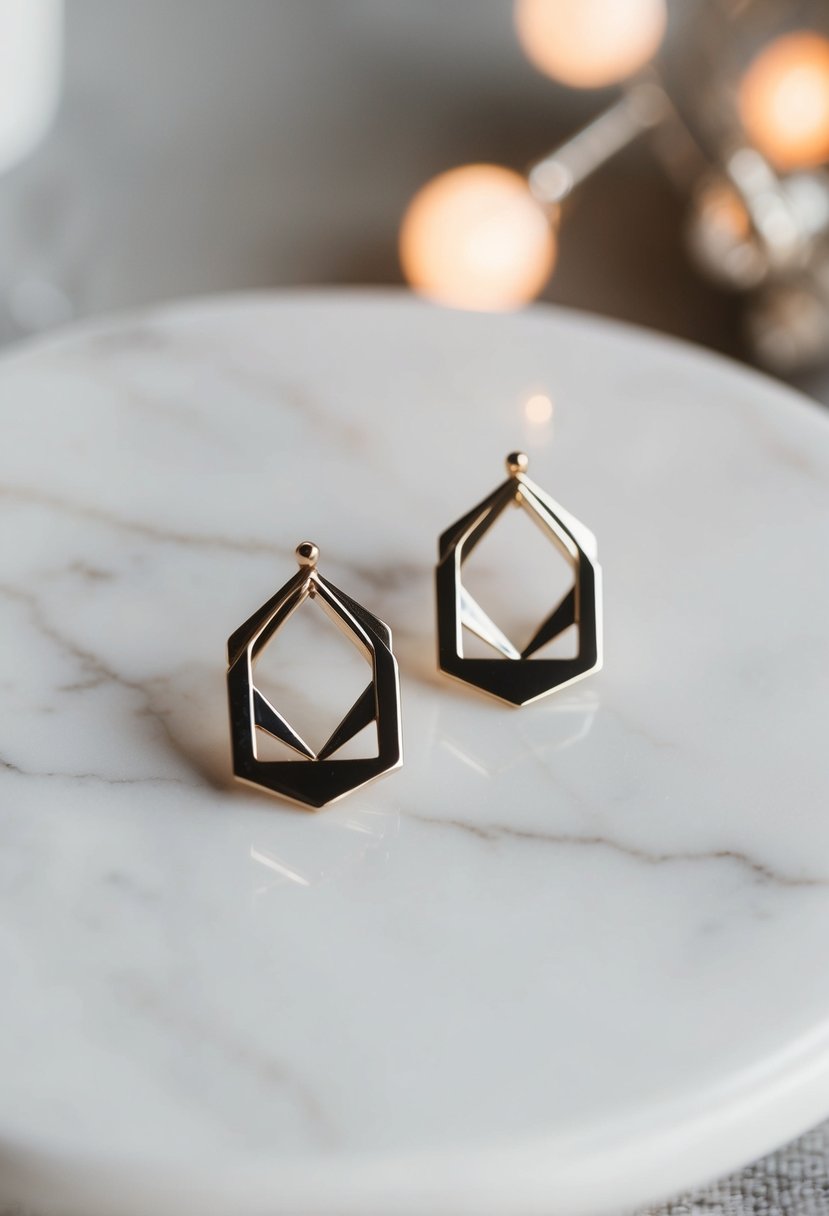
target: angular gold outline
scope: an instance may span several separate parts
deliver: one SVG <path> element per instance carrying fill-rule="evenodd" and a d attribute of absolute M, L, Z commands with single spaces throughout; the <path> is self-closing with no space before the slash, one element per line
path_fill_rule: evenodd
<path fill-rule="evenodd" d="M 525 475 L 526 458 L 516 452 L 506 459 L 511 476 L 484 500 L 444 532 L 439 540 L 439 560 L 436 573 L 439 667 L 447 674 L 516 707 L 529 704 L 602 668 L 601 577 L 595 536 Z M 524 508 L 574 567 L 574 585 L 544 621 L 528 645 L 520 653 L 487 616 L 462 584 L 462 565 L 508 505 L 514 503 Z M 577 627 L 578 649 L 574 658 L 534 658 L 530 657 L 572 624 Z M 504 656 L 500 658 L 466 658 L 463 653 L 463 627 L 467 627 Z"/>
<path fill-rule="evenodd" d="M 234 633 L 228 641 L 228 689 L 233 767 L 236 778 L 307 807 L 321 808 L 403 765 L 398 667 L 391 648 L 391 632 L 387 626 L 321 576 L 314 566 L 304 567 Z M 308 597 L 315 597 L 331 619 L 362 651 L 372 669 L 371 682 L 317 755 L 255 687 L 252 664 L 277 631 Z M 334 759 L 332 754 L 373 720 L 377 720 L 378 756 L 365 759 Z M 295 761 L 267 761 L 257 758 L 256 728 L 264 729 L 306 758 Z"/>

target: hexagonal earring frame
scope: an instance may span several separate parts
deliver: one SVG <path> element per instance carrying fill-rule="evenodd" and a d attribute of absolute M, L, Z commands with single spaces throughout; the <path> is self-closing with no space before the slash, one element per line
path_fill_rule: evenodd
<path fill-rule="evenodd" d="M 319 550 L 312 542 L 302 542 L 296 549 L 300 570 L 233 634 L 228 641 L 228 689 L 233 768 L 237 779 L 307 807 L 320 809 L 403 765 L 398 667 L 388 626 L 322 577 L 317 568 Z M 363 653 L 372 669 L 371 681 L 319 752 L 314 752 L 254 684 L 253 662 L 292 613 L 310 596 L 316 599 L 329 617 Z M 334 754 L 373 720 L 377 725 L 378 753 L 376 757 L 336 759 Z M 262 760 L 257 753 L 257 730 L 265 731 L 298 754 L 299 760 Z"/>
<path fill-rule="evenodd" d="M 599 670 L 602 664 L 601 570 L 597 560 L 597 544 L 593 534 L 527 477 L 528 458 L 524 453 L 514 452 L 507 457 L 508 480 L 440 536 L 436 577 L 439 668 L 448 675 L 515 707 L 530 704 Z M 463 586 L 462 565 L 509 504 L 521 506 L 567 559 L 573 570 L 574 584 L 552 611 L 523 650 L 519 652 Z M 531 657 L 571 626 L 576 625 L 578 642 L 576 655 L 571 658 Z M 463 649 L 464 628 L 470 631 L 501 654 L 500 658 L 465 657 Z"/>

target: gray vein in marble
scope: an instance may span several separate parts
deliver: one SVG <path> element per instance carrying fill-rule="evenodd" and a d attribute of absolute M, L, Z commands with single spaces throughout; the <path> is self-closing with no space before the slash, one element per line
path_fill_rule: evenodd
<path fill-rule="evenodd" d="M 229 1061 L 241 1071 L 253 1075 L 267 1086 L 283 1090 L 303 1113 L 308 1124 L 315 1132 L 319 1146 L 328 1150 L 336 1145 L 338 1138 L 324 1106 L 307 1082 L 278 1059 L 258 1051 L 245 1039 L 235 1037 L 226 1030 L 193 1012 L 183 1015 L 178 1013 L 168 991 L 158 992 L 147 982 L 141 982 L 135 977 L 123 977 L 119 985 L 130 1004 L 156 1019 L 159 1023 L 171 1026 L 188 1042 L 195 1036 L 219 1049 Z"/>
<path fill-rule="evenodd" d="M 709 862 L 729 862 L 740 866 L 752 874 L 759 881 L 787 888 L 816 888 L 829 886 L 829 878 L 805 875 L 791 875 L 775 869 L 743 852 L 732 849 L 721 849 L 696 852 L 690 851 L 660 852 L 652 851 L 602 835 L 582 836 L 572 833 L 545 833 L 499 824 L 479 824 L 457 819 L 444 819 L 410 812 L 410 818 L 430 826 L 445 826 L 467 833 L 485 842 L 496 842 L 501 839 L 513 839 L 565 847 L 605 849 L 652 866 Z"/>
<path fill-rule="evenodd" d="M 186 784 L 182 778 L 158 776 L 136 777 L 109 777 L 93 772 L 79 772 L 51 770 L 35 770 L 23 767 L 0 756 L 0 770 L 28 778 L 57 778 L 86 783 L 97 783 L 114 786 Z"/>
<path fill-rule="evenodd" d="M 207 534 L 171 531 L 138 521 L 122 519 L 108 511 L 75 502 L 52 493 L 48 493 L 26 486 L 5 486 L 0 486 L 0 498 L 22 504 L 39 506 L 78 518 L 88 520 L 156 542 L 181 546 L 216 549 L 238 553 L 283 557 L 288 563 L 291 559 L 293 550 L 264 541 L 251 538 L 231 538 Z"/>
<path fill-rule="evenodd" d="M 154 327 L 144 325 L 130 326 L 107 335 L 99 335 L 99 349 L 106 356 L 96 362 L 96 379 L 106 365 L 106 357 L 117 360 L 126 355 L 160 352 L 166 363 L 197 367 L 203 373 L 207 368 L 216 377 L 231 381 L 249 395 L 250 401 L 272 405 L 276 400 L 305 423 L 328 432 L 343 449 L 353 451 L 368 461 L 371 457 L 364 429 L 338 413 L 322 409 L 314 396 L 302 385 L 283 380 L 268 369 L 250 361 L 242 362 L 230 355 L 227 350 L 218 352 L 214 344 L 188 333 L 167 334 L 162 323 Z M 121 399 L 127 393 L 135 405 L 142 405 L 173 418 L 179 425 L 183 421 L 201 421 L 197 415 L 184 416 L 164 399 L 141 392 L 125 382 L 122 370 L 116 364 L 117 374 L 113 387 Z M 80 354 L 85 366 L 88 362 L 88 353 L 85 347 Z"/>
<path fill-rule="evenodd" d="M 80 664 L 81 668 L 89 673 L 91 680 L 57 687 L 59 691 L 74 691 L 79 688 L 89 688 L 105 682 L 117 683 L 130 690 L 144 692 L 146 688 L 139 682 L 131 681 L 122 676 L 91 651 L 79 645 L 46 620 L 42 612 L 38 599 L 33 593 L 8 584 L 0 584 L 0 596 L 25 604 L 29 608 L 32 623 L 39 633 Z"/>
<path fill-rule="evenodd" d="M 732 399 L 739 408 L 742 415 L 748 419 L 754 438 L 772 458 L 775 464 L 785 466 L 797 473 L 807 477 L 825 492 L 829 486 L 826 468 L 817 465 L 812 456 L 797 448 L 780 434 L 775 423 L 768 416 L 758 413 L 755 401 L 736 394 Z M 815 409 L 814 417 L 824 423 L 825 419 Z"/>
<path fill-rule="evenodd" d="M 365 565 L 358 562 L 350 561 L 349 568 L 357 577 L 378 592 L 394 593 L 403 590 L 407 590 L 428 578 L 431 586 L 432 570 L 423 566 L 408 562 L 386 563 L 380 566 Z"/>
<path fill-rule="evenodd" d="M 137 712 L 149 716 L 160 728 L 176 754 L 180 755 L 181 751 L 165 714 L 153 706 L 153 689 L 160 689 L 166 681 L 161 677 L 156 677 L 151 686 L 145 682 L 129 679 L 104 662 L 101 658 L 70 639 L 44 618 L 38 599 L 34 594 L 12 586 L 0 584 L 0 595 L 25 604 L 29 608 L 32 625 L 45 637 L 77 662 L 90 678 L 58 686 L 56 691 L 67 692 L 84 691 L 110 682 L 142 697 L 143 704 Z M 148 781 L 185 783 L 179 778 L 145 777 L 125 779 L 111 779 L 99 774 L 88 773 L 73 775 L 91 780 L 96 779 L 111 784 L 128 784 Z M 51 774 L 35 772 L 29 773 L 7 761 L 0 761 L 0 767 L 26 775 L 46 776 Z M 71 778 L 71 773 L 53 775 L 64 775 Z"/>
<path fill-rule="evenodd" d="M 96 583 L 114 580 L 116 576 L 112 571 L 92 566 L 82 561 L 78 560 L 70 563 L 67 567 L 63 568 L 57 573 L 75 575 L 87 582 Z"/>
<path fill-rule="evenodd" d="M 163 318 L 155 325 L 136 323 L 94 335 L 81 349 L 59 349 L 54 353 L 59 360 L 79 354 L 84 369 L 89 365 L 89 346 L 95 350 L 95 378 L 100 381 L 109 361 L 113 364 L 112 389 L 117 396 L 140 408 L 143 404 L 153 411 L 168 417 L 178 425 L 197 426 L 202 433 L 206 429 L 204 413 L 189 412 L 186 416 L 176 406 L 177 398 L 171 400 L 136 388 L 130 384 L 119 361 L 132 354 L 153 356 L 156 352 L 166 363 L 212 372 L 215 381 L 224 381 L 247 394 L 247 400 L 270 408 L 278 404 L 316 431 L 327 434 L 331 442 L 343 452 L 358 457 L 363 470 L 372 469 L 375 494 L 381 481 L 389 482 L 389 465 L 370 433 L 337 408 L 327 409 L 308 387 L 275 374 L 276 369 L 262 365 L 260 352 L 246 350 L 238 358 L 227 348 L 217 351 L 212 335 L 205 338 L 180 331 L 167 332 Z M 431 502 L 429 492 L 422 495 L 424 505 Z"/>
<path fill-rule="evenodd" d="M 126 352 L 133 353 L 166 351 L 173 345 L 170 337 L 160 324 L 147 321 L 125 321 L 86 335 L 83 350 L 84 357 L 89 352 L 104 355 Z M 72 345 L 68 348 L 57 347 L 53 353 L 62 358 L 75 349 Z"/>
<path fill-rule="evenodd" d="M 674 751 L 678 750 L 678 744 L 671 740 L 657 736 L 640 723 L 636 722 L 628 713 L 621 710 L 616 706 L 602 702 L 602 710 L 617 720 L 625 732 L 643 740 L 656 750 Z"/>

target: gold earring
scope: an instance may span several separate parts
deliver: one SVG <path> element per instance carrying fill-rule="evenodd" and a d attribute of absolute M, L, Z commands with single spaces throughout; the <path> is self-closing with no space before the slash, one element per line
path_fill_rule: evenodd
<path fill-rule="evenodd" d="M 436 572 L 439 667 L 447 674 L 514 706 L 529 704 L 600 669 L 602 662 L 601 614 L 601 578 L 595 536 L 527 477 L 528 457 L 516 451 L 506 457 L 508 479 L 477 506 L 443 533 L 439 542 L 439 560 Z M 505 508 L 517 504 L 528 513 L 571 564 L 574 583 L 521 652 L 503 634 L 462 584 L 462 565 Z M 571 625 L 577 625 L 578 650 L 574 658 L 533 657 Z M 501 658 L 464 657 L 463 648 L 464 629 L 469 630 L 499 653 Z"/>
<path fill-rule="evenodd" d="M 317 568 L 319 550 L 312 542 L 302 542 L 295 551 L 300 570 L 266 603 L 228 639 L 228 690 L 234 774 L 238 779 L 309 807 L 321 808 L 402 765 L 402 749 L 398 666 L 391 647 L 391 632 L 387 626 L 321 576 Z M 254 663 L 279 628 L 309 598 L 317 603 L 365 657 L 373 673 L 369 684 L 321 749 L 315 753 L 254 684 Z M 335 759 L 335 753 L 372 721 L 377 723 L 378 756 L 366 759 Z M 257 731 L 271 735 L 303 757 L 297 760 L 263 760 L 257 756 Z"/>

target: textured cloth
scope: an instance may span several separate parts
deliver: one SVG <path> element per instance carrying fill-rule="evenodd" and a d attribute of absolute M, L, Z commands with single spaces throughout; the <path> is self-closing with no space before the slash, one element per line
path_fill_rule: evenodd
<path fill-rule="evenodd" d="M 637 1216 L 829 1216 L 829 1121 L 740 1172 L 706 1188 L 679 1197 L 669 1203 L 643 1210 Z"/>

